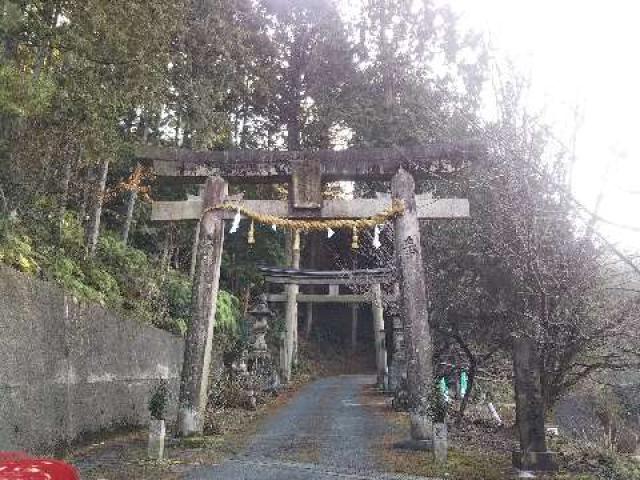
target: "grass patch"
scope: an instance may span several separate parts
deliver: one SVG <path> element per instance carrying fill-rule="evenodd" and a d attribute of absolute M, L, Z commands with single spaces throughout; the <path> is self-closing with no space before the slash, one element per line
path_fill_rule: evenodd
<path fill-rule="evenodd" d="M 430 477 L 438 477 L 459 480 L 502 480 L 509 477 L 512 470 L 510 461 L 503 456 L 483 453 L 470 452 L 457 449 L 450 449 L 447 464 L 440 464 L 435 462 L 430 452 L 400 450 L 394 447 L 394 441 L 388 440 L 382 457 L 384 466 L 391 472 Z"/>
<path fill-rule="evenodd" d="M 253 412 L 237 408 L 219 410 L 207 414 L 225 418 L 224 429 L 220 434 L 175 439 L 167 438 L 165 449 L 165 461 L 155 461 L 147 459 L 147 431 L 143 430 L 113 435 L 101 442 L 87 444 L 74 450 L 65 460 L 77 466 L 83 480 L 171 480 L 183 478 L 186 473 L 202 465 L 216 465 L 228 458 L 241 452 L 266 418 L 288 403 L 295 393 L 296 386 L 281 393 Z"/>

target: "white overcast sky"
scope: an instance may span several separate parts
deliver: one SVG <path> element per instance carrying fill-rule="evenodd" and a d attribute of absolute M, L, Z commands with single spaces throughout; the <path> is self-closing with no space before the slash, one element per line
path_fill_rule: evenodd
<path fill-rule="evenodd" d="M 638 141 L 640 130 L 640 27 L 640 2 L 630 0 L 441 0 L 449 3 L 460 16 L 462 25 L 484 33 L 495 57 L 510 57 L 519 70 L 530 77 L 532 82 L 531 108 L 542 113 L 563 143 L 571 144 L 576 105 L 581 113 L 582 121 L 578 131 L 576 147 L 577 159 L 572 188 L 576 197 L 590 208 L 594 207 L 598 193 L 604 181 L 604 195 L 600 210 L 602 216 L 615 222 L 633 226 L 640 230 L 640 145 Z M 626 250 L 640 251 L 640 232 L 602 225 L 600 229 L 612 241 Z"/>
<path fill-rule="evenodd" d="M 495 59 L 511 59 L 519 71 L 530 78 L 532 83 L 530 106 L 532 112 L 541 113 L 561 142 L 570 146 L 575 123 L 575 110 L 577 105 L 582 119 L 577 138 L 576 149 L 577 157 L 572 186 L 575 197 L 592 209 L 603 182 L 605 187 L 600 215 L 615 222 L 640 228 L 640 101 L 640 0 L 437 0 L 449 4 L 460 17 L 460 27 L 484 33 Z M 640 252 L 640 232 L 600 225 L 599 230 L 623 250 Z M 345 10 L 352 10 L 355 0 L 340 0 Z"/>

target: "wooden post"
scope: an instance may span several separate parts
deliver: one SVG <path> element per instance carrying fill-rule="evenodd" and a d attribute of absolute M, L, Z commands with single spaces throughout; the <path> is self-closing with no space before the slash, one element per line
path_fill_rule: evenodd
<path fill-rule="evenodd" d="M 185 343 L 184 358 L 181 380 L 178 417 L 178 434 L 185 436 L 202 433 L 204 416 L 206 407 L 213 332 L 224 236 L 224 224 L 221 210 L 206 210 L 222 203 L 227 195 L 227 184 L 221 177 L 212 177 L 207 180 L 204 191 L 203 216 L 201 224 L 196 268 L 192 290 L 193 310 L 191 321 L 188 327 Z"/>
<path fill-rule="evenodd" d="M 384 317 L 381 284 L 372 284 L 372 290 L 374 298 L 372 303 L 373 321 L 375 345 L 377 373 L 377 387 L 385 389 L 387 382 L 387 377 L 388 373 L 387 366 L 387 354 L 385 342 L 385 334 Z"/>
<path fill-rule="evenodd" d="M 558 469 L 555 454 L 547 451 L 544 422 L 544 407 L 542 397 L 538 352 L 535 339 L 527 336 L 514 338 L 513 353 L 514 381 L 518 430 L 520 443 L 520 451 L 514 452 L 513 461 L 515 467 L 526 470 L 551 471 Z"/>
<path fill-rule="evenodd" d="M 352 352 L 356 352 L 357 346 L 358 321 L 358 305 L 354 303 L 351 307 L 352 314 L 351 333 L 351 346 Z"/>
<path fill-rule="evenodd" d="M 311 332 L 313 321 L 313 304 L 314 303 L 310 302 L 306 304 L 306 317 L 305 338 L 309 340 Z"/>
<path fill-rule="evenodd" d="M 401 313 L 406 330 L 407 372 L 407 386 L 412 417 L 412 438 L 419 441 L 430 439 L 427 413 L 429 394 L 433 384 L 432 346 L 428 318 L 428 309 L 418 216 L 416 211 L 415 184 L 413 177 L 401 168 L 391 181 L 392 199 L 403 201 L 405 209 L 404 214 L 395 218 L 394 223 L 395 236 L 394 240 L 401 291 Z"/>

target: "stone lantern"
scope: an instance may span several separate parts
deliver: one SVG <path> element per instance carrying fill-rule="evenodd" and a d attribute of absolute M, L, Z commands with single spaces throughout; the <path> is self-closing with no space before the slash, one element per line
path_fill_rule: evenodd
<path fill-rule="evenodd" d="M 254 308 L 249 313 L 252 321 L 251 328 L 251 333 L 250 360 L 256 361 L 270 357 L 266 340 L 266 334 L 269 328 L 269 320 L 273 319 L 274 314 L 268 307 L 266 294 L 261 294 Z"/>

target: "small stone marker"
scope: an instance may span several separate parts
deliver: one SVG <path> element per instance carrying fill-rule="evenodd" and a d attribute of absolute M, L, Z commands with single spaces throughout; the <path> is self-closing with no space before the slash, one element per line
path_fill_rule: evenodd
<path fill-rule="evenodd" d="M 436 462 L 441 463 L 446 463 L 447 459 L 448 451 L 448 432 L 446 423 L 433 423 L 433 437 L 434 457 Z"/>
<path fill-rule="evenodd" d="M 164 456 L 164 447 L 166 434 L 165 421 L 161 420 L 151 419 L 149 427 L 148 452 L 147 450 L 148 458 L 156 460 L 162 460 Z"/>

